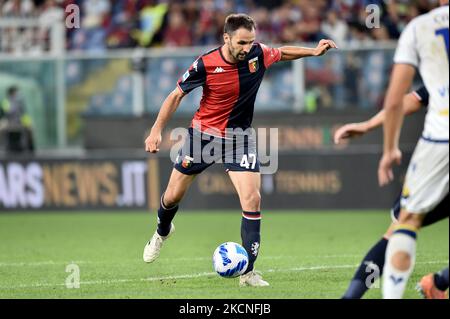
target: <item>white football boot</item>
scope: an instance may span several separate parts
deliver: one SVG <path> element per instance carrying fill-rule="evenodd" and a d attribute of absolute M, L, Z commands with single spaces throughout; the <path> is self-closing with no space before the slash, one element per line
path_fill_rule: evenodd
<path fill-rule="evenodd" d="M 144 262 L 149 263 L 154 262 L 152 261 L 156 260 L 160 253 L 160 251 L 164 241 L 169 238 L 174 231 L 175 231 L 175 227 L 173 223 L 171 223 L 171 227 L 169 232 L 167 236 L 160 236 L 156 230 L 152 238 L 146 245 L 144 248 L 143 257 Z"/>
<path fill-rule="evenodd" d="M 263 280 L 260 272 L 257 272 L 253 270 L 241 276 L 240 277 L 239 285 L 242 287 L 245 286 L 251 286 L 258 287 L 269 286 L 269 283 Z"/>

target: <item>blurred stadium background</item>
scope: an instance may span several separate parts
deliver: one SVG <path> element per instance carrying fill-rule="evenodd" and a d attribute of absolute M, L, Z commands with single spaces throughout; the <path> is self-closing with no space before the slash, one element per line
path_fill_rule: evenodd
<path fill-rule="evenodd" d="M 1 239 L 11 247 L 0 254 L 0 275 L 15 263 L 48 260 L 46 251 L 25 256 L 12 249 L 18 242 L 12 231 L 21 231 L 21 225 L 28 217 L 17 212 L 31 212 L 42 221 L 59 219 L 58 215 L 39 213 L 51 211 L 71 219 L 74 212 L 85 211 L 99 218 L 93 211 L 118 211 L 137 223 L 146 225 L 136 244 L 136 258 L 140 258 L 140 246 L 153 229 L 153 215 L 141 214 L 138 223 L 133 212 L 154 211 L 170 174 L 170 128 L 187 127 L 201 96 L 201 90 L 194 91 L 184 99 L 169 127 L 160 154 L 149 156 L 144 152 L 143 142 L 164 98 L 175 86 L 178 78 L 199 54 L 220 44 L 224 19 L 230 12 L 245 12 L 254 17 L 258 25 L 257 40 L 275 46 L 285 44 L 313 46 L 322 38 L 332 38 L 340 48 L 320 58 L 310 58 L 277 64 L 266 74 L 256 102 L 254 127 L 279 128 L 279 165 L 276 174 L 262 176 L 263 211 L 291 210 L 301 223 L 301 212 L 311 208 L 319 214 L 323 210 L 353 210 L 361 219 L 368 209 L 376 210 L 378 224 L 359 246 L 341 250 L 342 255 L 353 249 L 353 264 L 389 223 L 388 211 L 400 189 L 405 169 L 423 125 L 424 111 L 407 118 L 401 139 L 404 161 L 396 172 L 397 179 L 391 186 L 381 189 L 377 186 L 376 171 L 382 148 L 382 131 L 378 130 L 344 145 L 334 146 L 332 140 L 333 132 L 340 124 L 367 119 L 381 109 L 399 33 L 412 18 L 433 8 L 437 3 L 426 0 L 302 0 L 280 1 L 266 0 L 202 1 L 126 0 L 30 1 L 0 0 L 0 101 L 6 100 L 8 87 L 16 86 L 21 100 L 31 118 L 35 148 L 33 152 L 24 152 L 19 135 L 4 130 L 0 138 L 0 214 Z M 221 166 L 217 165 L 199 176 L 182 204 L 182 209 L 190 211 L 239 211 L 238 199 Z M 377 4 L 381 10 L 380 27 L 370 29 L 366 27 L 369 4 Z M 27 235 L 38 240 L 43 233 L 52 236 L 52 230 L 29 227 Z M 3 296 L 33 296 L 12 290 Z M 448 239 L 448 226 L 442 226 L 440 236 Z M 369 229 L 373 226 L 361 220 L 355 226 Z M 441 250 L 441 257 L 448 261 L 448 245 Z M 342 280 L 342 288 L 353 270 L 349 267 Z M 335 228 L 325 224 L 322 231 L 329 234 Z M 67 255 L 56 254 L 53 258 L 78 259 Z M 237 223 L 232 234 L 239 240 Z M 340 297 L 337 292 L 324 297 Z M 422 83 L 417 77 L 414 89 Z"/>

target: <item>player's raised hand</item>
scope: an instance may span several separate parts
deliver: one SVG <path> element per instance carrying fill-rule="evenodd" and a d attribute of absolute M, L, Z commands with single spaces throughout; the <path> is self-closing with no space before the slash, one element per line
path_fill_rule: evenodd
<path fill-rule="evenodd" d="M 315 56 L 321 56 L 325 54 L 329 49 L 333 48 L 337 49 L 338 48 L 334 41 L 326 39 L 323 39 L 319 41 L 319 43 L 315 49 Z"/>
<path fill-rule="evenodd" d="M 347 124 L 341 127 L 337 130 L 335 131 L 334 136 L 334 144 L 338 144 L 344 139 L 356 137 L 363 135 L 368 131 L 367 123 L 365 122 L 361 122 L 359 123 L 353 123 Z"/>
<path fill-rule="evenodd" d="M 146 138 L 145 143 L 145 150 L 146 152 L 155 153 L 159 152 L 159 146 L 162 140 L 162 136 L 160 131 L 155 131 L 152 129 L 148 137 Z"/>
<path fill-rule="evenodd" d="M 392 168 L 394 164 L 400 165 L 401 161 L 402 154 L 399 149 L 395 149 L 391 151 L 384 152 L 379 164 L 378 172 L 378 176 L 379 186 L 384 186 L 390 183 L 394 178 Z"/>

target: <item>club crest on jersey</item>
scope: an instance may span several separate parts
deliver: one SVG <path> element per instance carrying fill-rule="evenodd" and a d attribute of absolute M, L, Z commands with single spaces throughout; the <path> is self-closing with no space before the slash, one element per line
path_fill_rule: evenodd
<path fill-rule="evenodd" d="M 249 69 L 251 73 L 255 73 L 258 70 L 259 66 L 258 57 L 256 57 L 254 58 L 249 60 Z"/>
<path fill-rule="evenodd" d="M 182 162 L 182 167 L 187 168 L 191 167 L 192 165 L 193 160 L 194 160 L 193 158 L 186 155 Z"/>
<path fill-rule="evenodd" d="M 406 186 L 404 186 L 402 190 L 402 197 L 406 199 L 407 198 L 410 196 L 410 189 Z"/>

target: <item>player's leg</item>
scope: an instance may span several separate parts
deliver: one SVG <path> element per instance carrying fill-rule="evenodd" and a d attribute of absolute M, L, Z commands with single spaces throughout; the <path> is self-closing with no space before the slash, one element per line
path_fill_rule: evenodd
<path fill-rule="evenodd" d="M 204 163 L 202 156 L 202 149 L 209 142 L 201 140 L 201 135 L 190 129 L 185 141 L 179 152 L 166 189 L 161 198 L 160 205 L 158 212 L 158 227 L 150 241 L 145 245 L 143 257 L 145 262 L 153 262 L 159 255 L 160 250 L 164 241 L 174 232 L 175 228 L 172 221 L 178 209 L 178 204 L 182 199 L 195 178 L 195 176 L 199 174 L 214 163 Z"/>
<path fill-rule="evenodd" d="M 421 226 L 428 219 L 427 224 L 441 220 L 448 212 L 443 214 L 435 209 L 432 212 L 426 215 L 413 214 L 402 211 L 399 221 L 399 225 L 393 235 L 389 242 L 388 248 L 386 252 L 386 256 L 391 256 L 393 262 L 385 264 L 389 267 L 389 275 L 387 270 L 384 281 L 387 291 L 383 287 L 383 294 L 390 298 L 400 298 L 403 293 L 408 278 L 411 273 L 414 266 L 415 254 L 415 240 L 411 240 L 411 237 L 414 237 L 412 233 L 415 228 L 416 232 Z M 448 267 L 440 272 L 424 276 L 418 284 L 417 288 L 426 299 L 446 299 L 445 291 L 449 288 Z M 403 251 L 399 250 L 394 254 L 391 252 L 395 251 L 396 246 L 400 246 L 400 243 L 405 249 Z M 445 204 L 446 200 L 436 207 L 438 208 Z M 427 218 L 431 213 L 435 217 Z"/>
<path fill-rule="evenodd" d="M 423 277 L 421 281 L 418 283 L 417 288 L 426 299 L 438 299 L 445 298 L 445 292 L 448 288 L 448 268 L 447 268 L 440 272 L 435 274 L 429 274 Z M 433 224 L 447 218 L 449 213 L 448 208 L 448 194 L 432 211 L 425 215 L 417 218 L 421 220 L 421 227 L 425 227 Z M 399 224 L 400 214 L 397 214 L 394 206 L 392 217 L 394 221 L 389 230 L 384 237 L 388 240 L 396 227 L 395 226 Z M 380 265 L 380 277 L 383 273 L 384 265 Z M 419 227 L 412 225 L 418 229 Z"/>
<path fill-rule="evenodd" d="M 385 256 L 387 244 L 396 224 L 397 224 L 401 209 L 400 204 L 401 195 L 399 196 L 393 206 L 391 213 L 392 222 L 388 229 L 382 238 L 376 243 L 371 248 L 365 256 L 353 277 L 346 292 L 342 298 L 345 299 L 360 299 L 371 286 L 373 283 L 372 279 L 377 279 L 373 277 L 374 271 L 378 271 L 379 278 L 383 273 L 385 260 Z M 447 195 L 432 211 L 425 216 L 422 227 L 429 225 L 449 217 L 449 199 Z"/>
<path fill-rule="evenodd" d="M 180 172 L 174 168 L 172 171 L 167 187 L 161 198 L 160 204 L 160 208 L 158 210 L 158 226 L 157 231 L 160 236 L 167 236 L 170 230 L 171 223 L 178 209 L 178 204 L 182 199 L 195 178 L 196 175 L 187 175 Z"/>
<path fill-rule="evenodd" d="M 152 237 L 146 245 L 144 249 L 143 258 L 145 262 L 149 263 L 154 261 L 158 257 L 164 241 L 174 232 L 175 228 L 172 221 L 178 209 L 178 203 L 181 201 L 189 187 L 192 183 L 196 175 L 187 175 L 180 172 L 174 168 L 170 177 L 168 185 L 160 201 L 160 206 L 158 210 L 158 224 L 157 229 Z"/>
<path fill-rule="evenodd" d="M 383 298 L 388 299 L 398 299 L 402 298 L 406 285 L 415 265 L 416 247 L 416 241 L 417 233 L 421 226 L 425 215 L 412 213 L 402 210 L 400 216 L 398 224 L 394 227 L 394 231 L 389 240 L 386 250 L 383 283 Z"/>
<path fill-rule="evenodd" d="M 423 277 L 417 285 L 417 289 L 422 295 L 426 299 L 448 299 L 448 294 L 447 296 L 446 291 L 449 287 L 449 268 L 447 267 L 438 272 L 429 274 Z"/>
<path fill-rule="evenodd" d="M 249 256 L 249 264 L 246 272 L 253 270 L 256 259 L 258 255 L 260 243 L 260 226 L 261 222 L 260 205 L 261 201 L 260 190 L 260 174 L 251 172 L 229 171 L 228 173 L 233 184 L 238 194 L 242 210 L 241 233 L 241 237 L 243 246 L 246 250 Z"/>
<path fill-rule="evenodd" d="M 421 278 L 416 287 L 419 292 L 426 299 L 447 299 L 448 297 L 447 291 L 449 287 L 449 269 L 448 267 L 436 273 L 431 273 L 426 275 Z M 430 225 L 443 219 L 449 217 L 449 199 L 447 195 L 441 203 L 431 212 L 427 214 L 423 222 L 423 227 Z"/>
<path fill-rule="evenodd" d="M 401 208 L 400 206 L 401 194 L 399 194 L 391 210 L 391 216 L 392 222 L 382 238 L 374 244 L 365 256 L 353 277 L 342 299 L 360 299 L 371 286 L 374 282 L 373 279 L 380 279 L 384 268 L 386 248 L 390 237 L 397 222 L 399 217 Z M 378 276 L 374 276 L 377 272 Z"/>
<path fill-rule="evenodd" d="M 449 287 L 449 267 L 446 267 L 439 272 L 434 274 L 434 279 L 435 285 L 439 290 L 444 291 L 448 289 Z"/>
<path fill-rule="evenodd" d="M 261 217 L 260 208 L 261 202 L 260 189 L 261 181 L 260 172 L 232 171 L 228 171 L 230 178 L 238 194 L 242 210 L 241 233 L 242 244 L 249 256 L 249 264 L 245 274 L 242 276 L 240 281 L 241 285 L 261 286 L 266 286 L 269 284 L 263 280 L 260 275 L 254 272 L 254 264 L 257 258 L 259 252 L 261 235 L 260 237 Z"/>
<path fill-rule="evenodd" d="M 426 215 L 423 221 L 422 227 L 427 227 L 425 226 L 431 225 L 444 219 L 449 218 L 450 209 L 449 204 L 449 200 L 448 193 L 443 200 L 430 212 Z"/>
<path fill-rule="evenodd" d="M 384 299 L 397 299 L 402 298 L 408 280 L 415 264 L 417 232 L 423 224 L 426 214 L 433 210 L 447 195 L 449 190 L 449 170 L 448 144 L 434 143 L 421 139 L 417 145 L 408 167 L 402 195 L 402 210 L 399 218 L 399 222 L 389 240 L 386 251 L 382 290 Z"/>
<path fill-rule="evenodd" d="M 268 286 L 269 284 L 263 280 L 260 274 L 254 271 L 254 264 L 258 256 L 260 246 L 261 210 L 261 200 L 260 189 L 261 185 L 260 164 L 257 156 L 256 143 L 256 133 L 253 129 L 245 132 L 239 131 L 232 132 L 233 138 L 224 140 L 222 161 L 238 194 L 242 210 L 241 231 L 242 244 L 249 256 L 249 264 L 245 274 L 240 277 L 240 286 Z"/>
<path fill-rule="evenodd" d="M 445 294 L 449 287 L 449 268 L 447 267 L 439 272 L 435 273 L 428 274 L 422 277 L 418 283 L 416 288 L 422 296 L 426 299 L 447 299 L 449 294 Z M 422 228 L 423 227 L 430 225 L 443 219 L 449 217 L 449 199 L 447 194 L 445 198 L 441 202 L 433 211 L 427 214 L 423 222 Z"/>
<path fill-rule="evenodd" d="M 386 249 L 389 238 L 393 231 L 396 224 L 394 221 L 389 227 L 383 237 L 372 246 L 365 256 L 355 273 L 342 299 L 360 299 L 370 287 L 371 287 L 375 280 L 380 278 L 383 272 Z M 375 273 L 379 276 L 374 276 Z"/>

